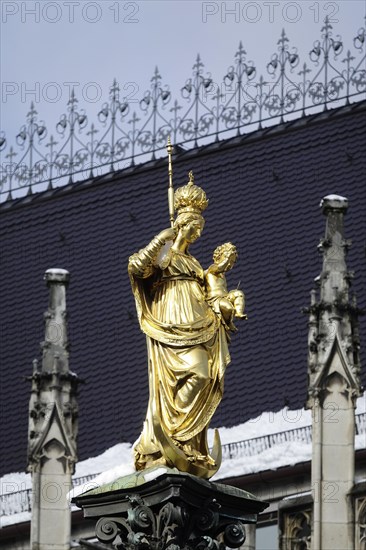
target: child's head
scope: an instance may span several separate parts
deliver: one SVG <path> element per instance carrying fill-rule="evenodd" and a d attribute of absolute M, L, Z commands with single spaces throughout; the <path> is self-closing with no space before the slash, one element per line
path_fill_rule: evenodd
<path fill-rule="evenodd" d="M 230 242 L 221 245 L 217 247 L 214 251 L 213 256 L 213 260 L 215 264 L 222 263 L 226 258 L 231 265 L 227 267 L 231 268 L 236 261 L 238 256 L 237 247 Z"/>

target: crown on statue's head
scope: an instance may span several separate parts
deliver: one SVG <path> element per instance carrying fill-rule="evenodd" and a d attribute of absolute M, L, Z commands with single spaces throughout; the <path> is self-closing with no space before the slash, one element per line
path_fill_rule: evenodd
<path fill-rule="evenodd" d="M 187 184 L 177 189 L 174 195 L 174 207 L 178 214 L 187 213 L 194 213 L 201 214 L 205 210 L 208 205 L 208 200 L 205 193 L 202 188 L 194 184 L 194 179 L 193 172 L 189 171 L 189 180 Z"/>

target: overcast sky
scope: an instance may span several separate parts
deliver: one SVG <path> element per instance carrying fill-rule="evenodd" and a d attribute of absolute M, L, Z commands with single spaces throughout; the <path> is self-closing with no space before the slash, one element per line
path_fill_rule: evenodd
<path fill-rule="evenodd" d="M 340 34 L 347 50 L 360 27 L 365 25 L 365 0 L 312 1 L 251 1 L 231 2 L 211 1 L 147 0 L 125 1 L 119 0 L 27 1 L 1 0 L 1 69 L 2 91 L 0 125 L 10 144 L 24 122 L 32 100 L 51 134 L 61 114 L 65 113 L 71 85 L 75 87 L 77 97 L 91 119 L 99 111 L 98 107 L 108 98 L 108 91 L 114 77 L 119 81 L 123 95 L 138 102 L 150 83 L 156 64 L 164 81 L 177 96 L 189 76 L 198 51 L 215 82 L 221 81 L 233 61 L 240 39 L 246 51 L 248 60 L 253 60 L 259 70 L 258 74 L 263 73 L 272 53 L 276 51 L 278 39 L 283 26 L 290 40 L 290 45 L 296 47 L 305 61 L 314 41 L 319 38 L 323 19 L 328 14 L 335 35 Z"/>

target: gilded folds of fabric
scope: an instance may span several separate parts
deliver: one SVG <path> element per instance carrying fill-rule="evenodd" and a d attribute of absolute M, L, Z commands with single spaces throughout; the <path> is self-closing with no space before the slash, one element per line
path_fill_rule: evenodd
<path fill-rule="evenodd" d="M 152 241 L 149 247 L 130 257 L 129 270 L 141 328 L 146 335 L 149 360 L 149 386 L 150 398 L 144 428 L 135 450 L 139 455 L 146 456 L 164 452 L 155 435 L 153 427 L 153 415 L 160 414 L 160 421 L 165 433 L 177 443 L 182 445 L 186 442 L 195 447 L 194 451 L 201 454 L 207 454 L 206 431 L 208 424 L 222 398 L 224 371 L 230 360 L 225 330 L 222 325 L 219 318 L 208 305 L 205 294 L 203 269 L 197 260 L 190 255 L 171 251 L 160 265 L 157 259 L 158 255 Z"/>

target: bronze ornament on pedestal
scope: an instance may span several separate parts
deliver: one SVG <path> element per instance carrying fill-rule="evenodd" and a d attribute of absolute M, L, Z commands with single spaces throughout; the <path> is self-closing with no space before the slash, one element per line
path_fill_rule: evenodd
<path fill-rule="evenodd" d="M 268 505 L 246 491 L 210 481 L 173 469 L 162 468 L 150 468 L 122 478 L 108 485 L 87 492 L 72 501 L 83 508 L 85 518 L 96 520 L 96 535 L 103 544 L 109 544 L 117 550 L 225 550 L 225 547 L 238 548 L 243 545 L 246 537 L 245 524 L 256 523 L 257 514 Z"/>

